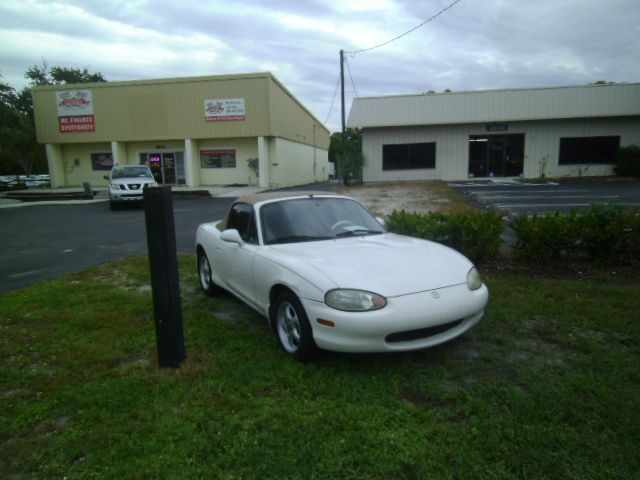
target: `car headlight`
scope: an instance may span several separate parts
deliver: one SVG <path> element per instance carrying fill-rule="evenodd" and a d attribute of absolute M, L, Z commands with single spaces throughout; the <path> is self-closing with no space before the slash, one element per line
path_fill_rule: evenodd
<path fill-rule="evenodd" d="M 378 294 L 366 291 L 350 289 L 336 289 L 328 292 L 325 296 L 325 303 L 332 308 L 345 311 L 368 311 L 380 309 L 386 306 L 386 299 Z"/>
<path fill-rule="evenodd" d="M 474 266 L 468 272 L 466 281 L 467 285 L 470 290 L 477 290 L 481 288 L 483 283 L 480 275 L 478 271 Z"/>
<path fill-rule="evenodd" d="M 110 184 L 110 187 L 114 190 L 120 190 L 120 185 L 118 184 Z"/>

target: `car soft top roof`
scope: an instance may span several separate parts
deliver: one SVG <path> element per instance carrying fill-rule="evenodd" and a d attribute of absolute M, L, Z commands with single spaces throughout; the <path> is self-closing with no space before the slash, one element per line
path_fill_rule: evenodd
<path fill-rule="evenodd" d="M 339 197 L 348 198 L 334 192 L 318 191 L 280 191 L 278 192 L 266 192 L 250 195 L 242 196 L 236 199 L 232 206 L 239 203 L 243 203 L 253 205 L 266 201 L 293 198 L 308 197 L 321 196 L 325 197 L 329 196 L 334 197 Z M 219 226 L 221 230 L 225 229 L 228 221 L 228 217 L 231 210 L 231 206 Z"/>

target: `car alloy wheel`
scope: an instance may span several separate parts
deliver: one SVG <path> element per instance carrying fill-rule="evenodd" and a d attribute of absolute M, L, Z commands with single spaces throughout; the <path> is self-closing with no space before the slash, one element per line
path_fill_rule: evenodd
<path fill-rule="evenodd" d="M 215 285 L 212 279 L 212 270 L 208 259 L 205 253 L 199 250 L 198 255 L 198 274 L 201 288 L 207 295 L 212 296 L 220 292 L 220 288 L 216 285 Z"/>
<path fill-rule="evenodd" d="M 313 358 L 317 355 L 318 349 L 314 341 L 312 331 L 305 312 L 298 298 L 292 292 L 286 291 L 280 294 L 276 303 L 275 318 L 275 330 L 280 344 L 285 352 L 290 355 L 299 360 L 309 360 Z"/>
<path fill-rule="evenodd" d="M 289 353 L 295 353 L 299 347 L 301 334 L 300 329 L 300 322 L 294 308 L 290 303 L 283 301 L 279 306 L 277 316 L 277 326 L 279 338 L 284 349 Z"/>

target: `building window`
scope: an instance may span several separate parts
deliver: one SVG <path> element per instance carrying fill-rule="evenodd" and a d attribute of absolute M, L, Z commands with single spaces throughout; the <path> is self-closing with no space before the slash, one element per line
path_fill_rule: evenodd
<path fill-rule="evenodd" d="M 399 144 L 391 145 L 383 145 L 383 170 L 397 170 L 420 169 L 434 169 L 436 162 L 435 156 L 436 146 L 435 142 L 430 143 Z"/>
<path fill-rule="evenodd" d="M 103 153 L 91 153 L 91 162 L 93 170 L 111 170 L 114 164 L 113 157 L 111 152 L 107 152 Z"/>
<path fill-rule="evenodd" d="M 603 136 L 599 137 L 584 137 L 560 138 L 560 145 L 559 164 L 564 165 L 587 164 L 615 164 L 620 141 L 620 136 Z"/>
<path fill-rule="evenodd" d="M 201 162 L 201 168 L 236 168 L 236 151 L 233 149 L 221 149 L 217 150 L 200 150 Z"/>

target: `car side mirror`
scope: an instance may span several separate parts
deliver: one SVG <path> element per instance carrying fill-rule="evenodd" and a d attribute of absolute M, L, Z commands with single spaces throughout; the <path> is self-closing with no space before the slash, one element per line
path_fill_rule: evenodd
<path fill-rule="evenodd" d="M 378 223 L 382 226 L 386 228 L 386 224 L 385 220 L 381 217 L 375 217 Z"/>
<path fill-rule="evenodd" d="M 109 176 L 105 175 L 102 177 L 106 180 L 109 180 Z"/>
<path fill-rule="evenodd" d="M 221 240 L 230 243 L 234 243 L 238 245 L 242 245 L 244 243 L 237 229 L 227 229 L 222 232 L 220 236 Z"/>

